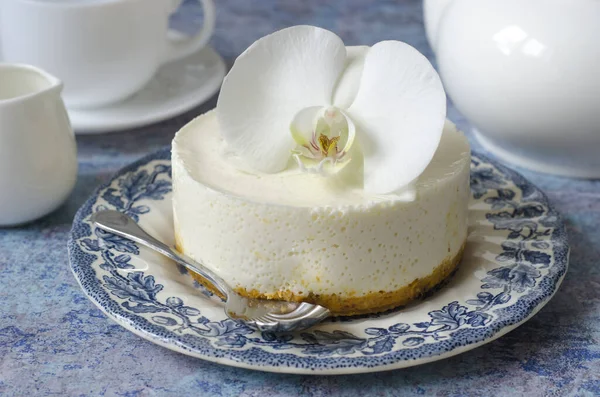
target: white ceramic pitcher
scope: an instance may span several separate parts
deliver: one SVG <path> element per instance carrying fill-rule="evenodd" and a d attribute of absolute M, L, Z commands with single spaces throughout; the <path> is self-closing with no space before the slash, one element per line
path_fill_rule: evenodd
<path fill-rule="evenodd" d="M 436 54 L 440 73 L 446 90 L 456 106 L 476 128 L 475 135 L 484 147 L 505 161 L 539 171 L 577 177 L 600 178 L 600 51 L 600 0 L 424 0 L 425 21 L 429 40 Z"/>
<path fill-rule="evenodd" d="M 21 224 L 34 220 L 56 209 L 68 196 L 74 187 L 77 171 L 76 144 L 65 107 L 61 97 L 62 84 L 59 80 L 39 69 L 24 65 L 0 64 L 0 226 L 8 226 Z"/>

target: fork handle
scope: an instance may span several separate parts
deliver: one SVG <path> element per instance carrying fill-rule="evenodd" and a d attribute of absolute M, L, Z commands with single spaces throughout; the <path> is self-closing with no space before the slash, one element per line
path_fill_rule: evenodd
<path fill-rule="evenodd" d="M 103 210 L 93 214 L 91 220 L 96 226 L 104 230 L 146 246 L 156 251 L 182 265 L 187 269 L 200 275 L 213 285 L 218 291 L 224 295 L 227 301 L 231 293 L 230 289 L 224 280 L 203 265 L 195 261 L 187 256 L 176 251 L 171 247 L 151 236 L 145 231 L 130 217 L 120 212 L 112 210 Z"/>

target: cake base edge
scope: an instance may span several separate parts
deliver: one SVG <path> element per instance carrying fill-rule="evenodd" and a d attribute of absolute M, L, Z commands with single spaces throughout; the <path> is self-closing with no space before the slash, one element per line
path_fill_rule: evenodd
<path fill-rule="evenodd" d="M 380 313 L 406 305 L 422 297 L 435 288 L 444 284 L 447 280 L 458 269 L 465 247 L 466 241 L 454 256 L 445 259 L 427 276 L 413 280 L 410 284 L 394 291 L 386 292 L 381 291 L 368 293 L 360 296 L 331 294 L 316 294 L 300 295 L 288 290 L 284 290 L 267 294 L 254 290 L 248 290 L 242 287 L 233 289 L 242 296 L 254 299 L 260 299 L 279 300 L 295 302 L 305 302 L 318 304 L 327 308 L 331 311 L 333 316 L 351 316 Z M 225 298 L 200 275 L 190 272 L 194 279 L 216 295 Z M 184 253 L 178 240 L 177 249 Z"/>

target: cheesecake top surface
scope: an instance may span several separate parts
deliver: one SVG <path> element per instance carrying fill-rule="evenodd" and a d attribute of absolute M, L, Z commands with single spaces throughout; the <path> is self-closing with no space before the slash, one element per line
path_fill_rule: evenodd
<path fill-rule="evenodd" d="M 294 162 L 290 161 L 288 168 L 281 172 L 273 174 L 260 173 L 246 166 L 242 160 L 230 151 L 220 133 L 217 119 L 214 111 L 199 117 L 180 130 L 173 141 L 173 160 L 181 163 L 192 180 L 218 192 L 254 202 L 277 205 L 301 207 L 325 207 L 370 206 L 379 203 L 393 203 L 418 201 L 420 197 L 432 192 L 434 187 L 457 176 L 470 160 L 470 148 L 465 136 L 450 122 L 446 122 L 439 146 L 432 160 L 424 172 L 408 187 L 402 191 L 384 195 L 371 195 L 362 188 L 362 164 L 359 156 L 354 156 L 352 163 L 337 175 L 326 177 L 321 175 L 302 172 Z"/>

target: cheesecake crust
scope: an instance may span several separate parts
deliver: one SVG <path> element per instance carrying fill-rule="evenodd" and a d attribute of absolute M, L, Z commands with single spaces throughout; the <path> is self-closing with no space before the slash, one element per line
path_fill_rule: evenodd
<path fill-rule="evenodd" d="M 333 316 L 352 316 L 378 313 L 393 309 L 407 304 L 422 297 L 428 292 L 441 285 L 455 272 L 458 267 L 463 254 L 466 242 L 463 244 L 456 255 L 447 258 L 443 261 L 427 276 L 413 280 L 410 284 L 394 291 L 374 291 L 358 296 L 351 291 L 344 294 L 316 294 L 312 292 L 305 294 L 297 294 L 289 290 L 283 290 L 268 294 L 261 293 L 255 289 L 251 290 L 241 287 L 233 289 L 239 294 L 246 297 L 256 299 L 267 299 L 297 302 L 305 302 L 318 304 L 327 308 L 331 311 Z M 200 275 L 190 272 L 194 279 L 216 295 L 224 298 L 217 290 Z M 180 241 L 176 236 L 178 250 L 184 252 L 181 248 Z"/>

